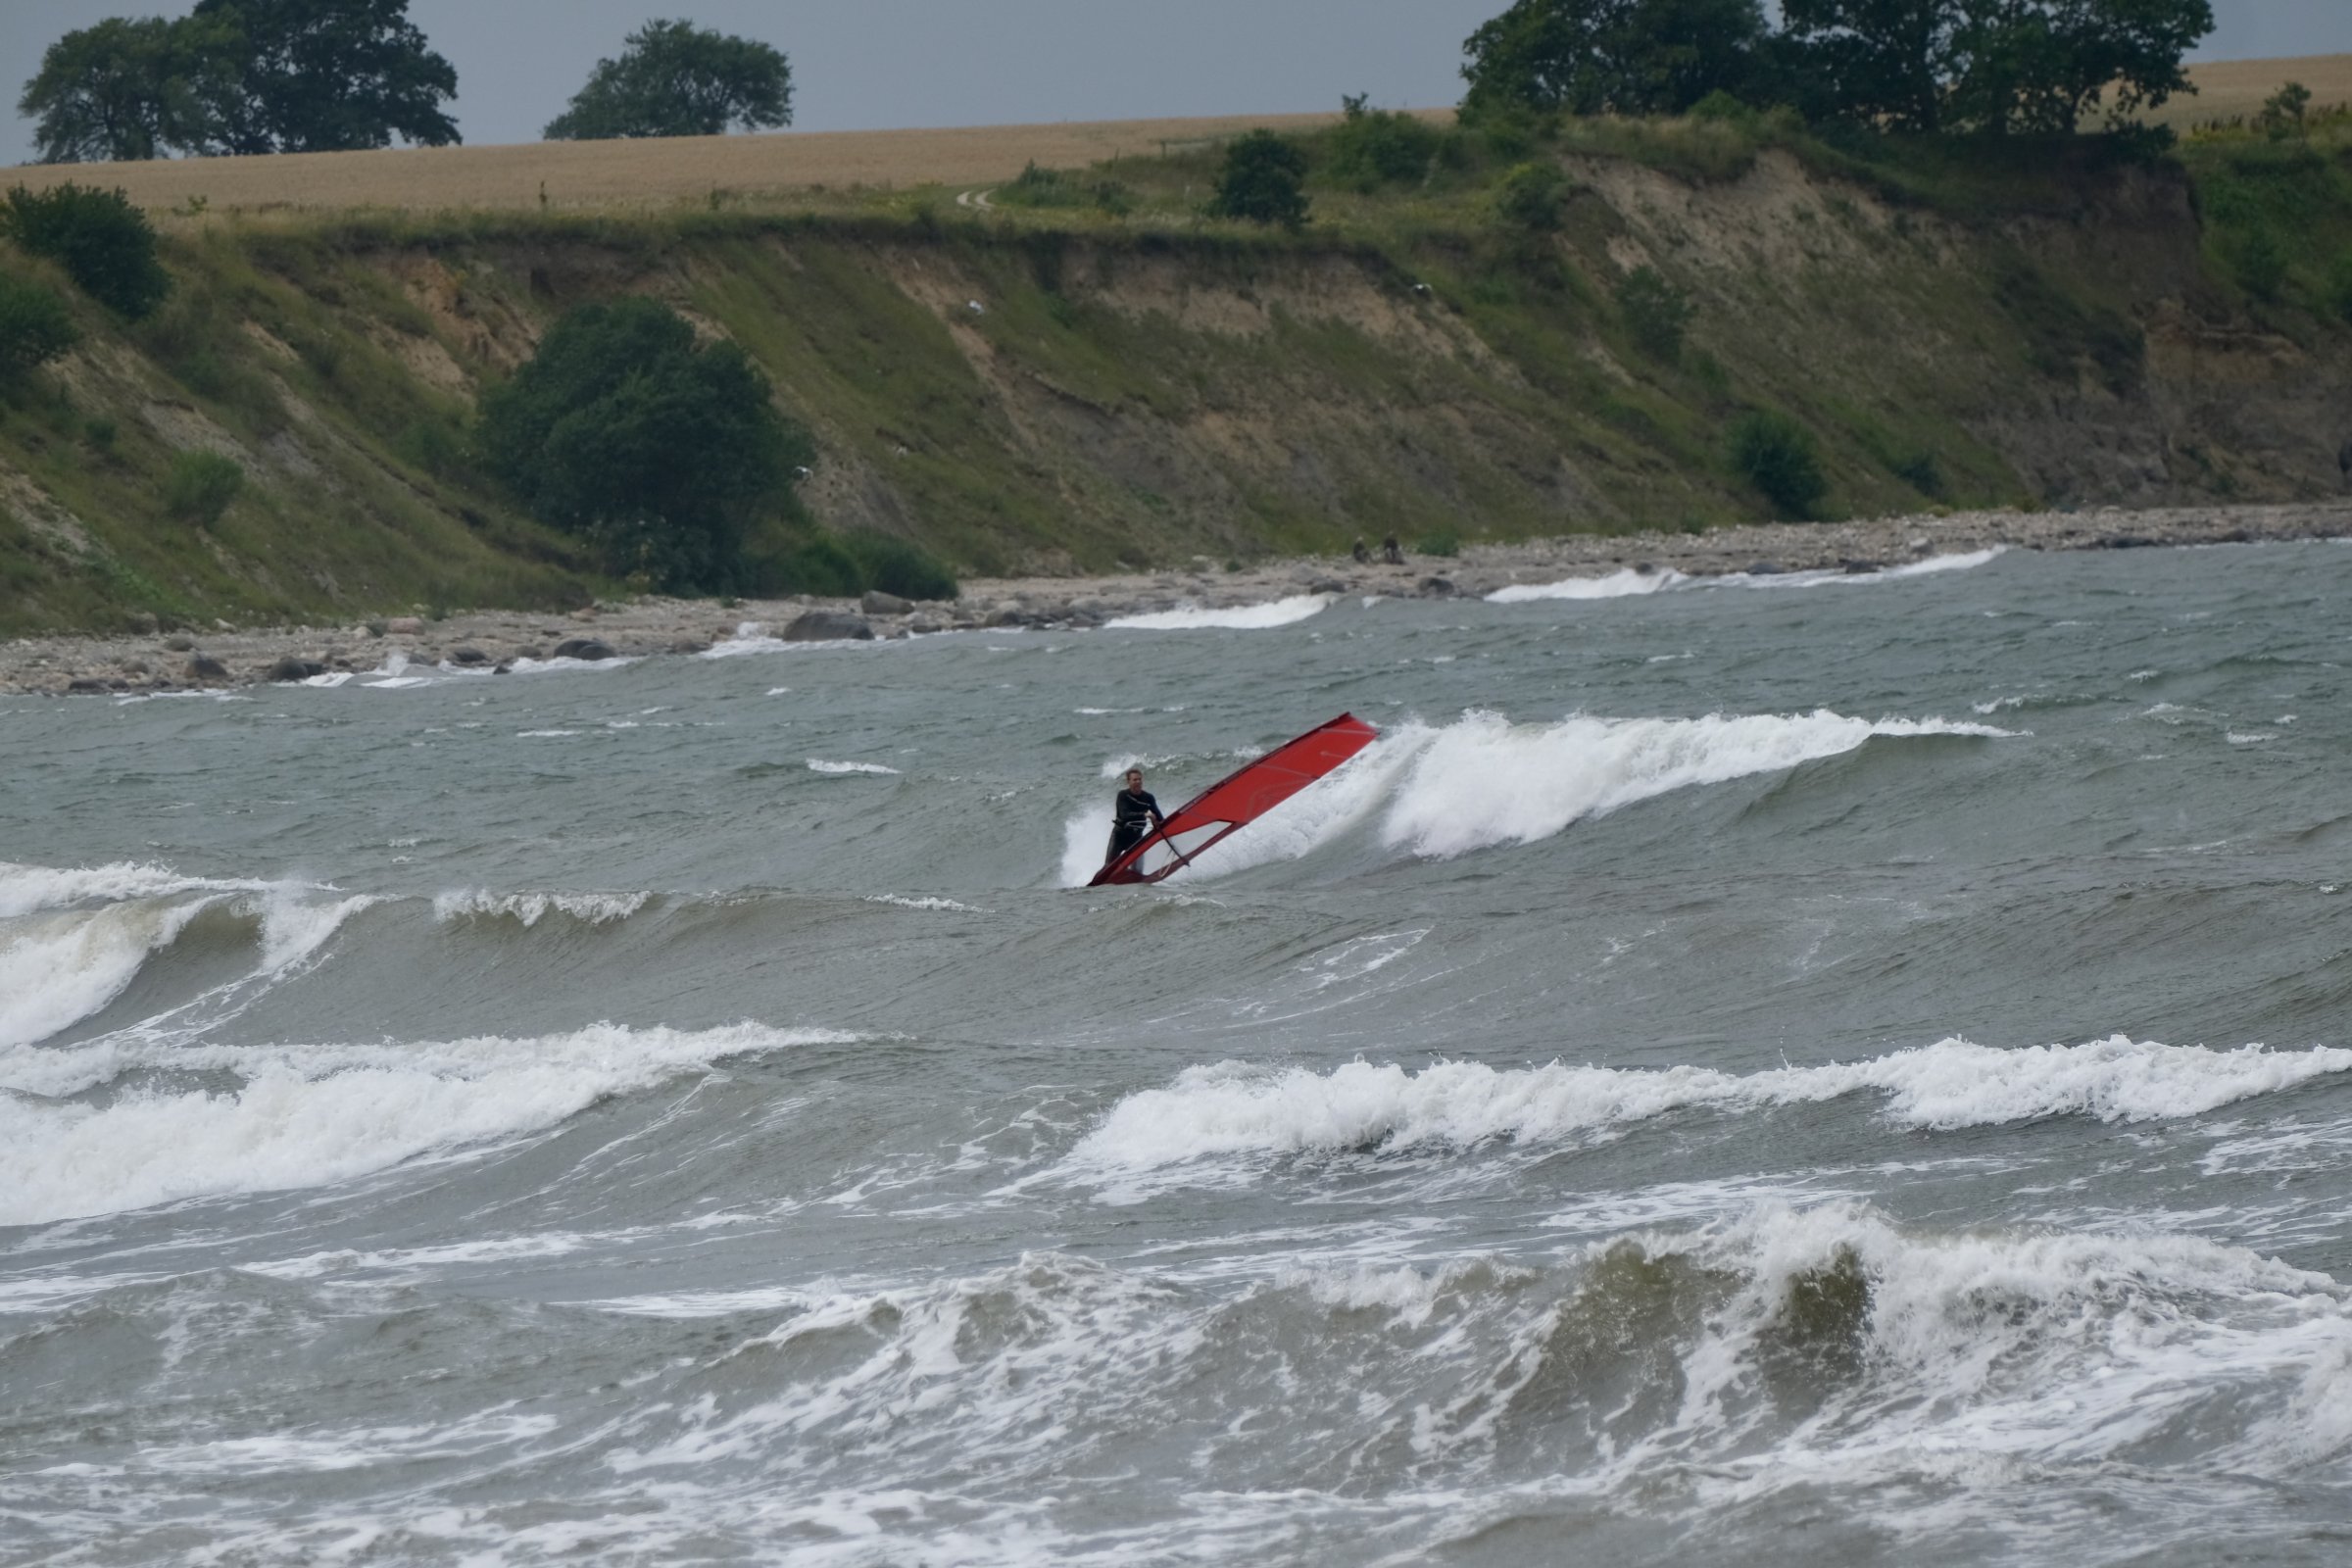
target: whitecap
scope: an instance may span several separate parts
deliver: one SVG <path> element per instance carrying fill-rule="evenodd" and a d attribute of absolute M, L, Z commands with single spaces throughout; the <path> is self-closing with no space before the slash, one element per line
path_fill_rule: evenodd
<path fill-rule="evenodd" d="M 1625 1126 L 1688 1108 L 1739 1113 L 1873 1092 L 1886 1096 L 1882 1115 L 1901 1125 L 1938 1132 L 2077 1114 L 2111 1123 L 2177 1119 L 2352 1069 L 2352 1051 L 2329 1048 L 2275 1053 L 2258 1044 L 2228 1052 L 2133 1041 L 2121 1034 L 2081 1045 L 1997 1050 L 1956 1038 L 1857 1062 L 1781 1068 L 1743 1075 L 1693 1066 L 1640 1070 L 1565 1063 L 1501 1070 L 1474 1062 L 1439 1061 L 1419 1071 L 1357 1060 L 1324 1073 L 1228 1063 L 1186 1069 L 1169 1088 L 1129 1094 L 1073 1150 L 1065 1164 L 1074 1174 L 1135 1173 L 1210 1157 L 1471 1146 L 1498 1139 L 1546 1144 Z"/>
<path fill-rule="evenodd" d="M 1508 604 L 1541 601 L 1586 601 L 1648 595 L 1691 580 L 1673 570 L 1641 571 L 1628 567 L 1600 577 L 1576 577 L 1545 584 L 1512 584 L 1485 595 L 1488 603 Z"/>
<path fill-rule="evenodd" d="M 1267 629 L 1300 622 L 1322 612 L 1333 601 L 1330 595 L 1299 595 L 1264 604 L 1209 609 L 1193 607 L 1111 618 L 1104 623 L 1106 629 L 1145 630 L 1224 629 Z"/>
<path fill-rule="evenodd" d="M 528 928 L 552 914 L 594 925 L 617 922 L 636 914 L 652 896 L 643 892 L 539 892 L 494 893 L 484 890 L 455 890 L 436 895 L 433 902 L 435 919 L 446 924 L 468 919 L 512 919 Z"/>
<path fill-rule="evenodd" d="M 840 776 L 853 775 L 880 775 L 901 776 L 901 770 L 877 763 L 854 761 L 840 761 L 810 759 L 806 763 L 808 770 L 819 774 Z"/>
<path fill-rule="evenodd" d="M 731 1057 L 854 1038 L 822 1029 L 775 1029 L 749 1023 L 708 1030 L 635 1029 L 607 1024 L 525 1040 L 486 1036 L 444 1042 L 243 1047 L 155 1043 L 117 1038 L 80 1048 L 0 1052 L 0 1085 L 54 1100 L 145 1068 L 232 1073 L 241 1083 L 230 1092 L 131 1090 L 102 1107 L 0 1095 L 0 1225 L 32 1224 L 209 1196 L 326 1186 L 421 1156 L 550 1129 L 605 1097 L 638 1092 Z"/>

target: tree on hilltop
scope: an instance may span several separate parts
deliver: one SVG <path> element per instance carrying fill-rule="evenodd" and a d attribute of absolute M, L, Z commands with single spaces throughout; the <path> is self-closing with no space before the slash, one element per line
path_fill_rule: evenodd
<path fill-rule="evenodd" d="M 457 72 L 447 59 L 428 48 L 420 30 L 407 17 L 409 0 L 199 0 L 189 21 L 213 20 L 234 29 L 242 40 L 233 83 L 214 101 L 209 145 L 196 150 L 239 154 L 347 150 L 386 147 L 397 137 L 415 145 L 445 146 L 462 140 L 457 125 L 440 107 L 457 95 Z"/>
<path fill-rule="evenodd" d="M 2159 107 L 2175 93 L 2195 91 L 2182 63 L 2185 52 L 2214 27 L 2211 0 L 1786 0 L 1783 8 L 1792 77 L 1805 83 L 1798 106 L 1817 118 L 1837 118 L 1895 130 L 2067 135 L 2104 105 L 2110 125 L 2127 122 L 2142 107 Z"/>
<path fill-rule="evenodd" d="M 24 85 L 19 112 L 35 121 L 39 161 L 51 164 L 153 159 L 206 142 L 212 104 L 234 77 L 238 33 L 216 20 L 116 19 L 64 35 L 45 52 L 39 73 Z"/>
<path fill-rule="evenodd" d="M 1284 226 L 1296 230 L 1307 221 L 1308 202 L 1301 188 L 1307 166 L 1305 155 L 1295 143 L 1263 128 L 1250 131 L 1228 145 L 1215 195 L 1207 207 L 1211 215 Z"/>
<path fill-rule="evenodd" d="M 1758 77 L 1766 25 L 1759 0 L 1519 0 L 1480 28 L 1462 45 L 1468 61 L 1461 72 L 1470 85 L 1462 106 L 1465 116 L 1519 110 L 1542 114 L 1681 114 L 1717 90 L 1749 97 Z"/>
<path fill-rule="evenodd" d="M 698 27 L 686 20 L 652 21 L 628 35 L 619 57 L 600 60 L 586 83 L 543 133 L 547 139 L 599 139 L 724 134 L 733 123 L 752 131 L 791 123 L 791 74 L 787 57 L 769 44 Z"/>
<path fill-rule="evenodd" d="M 44 53 L 41 70 L 24 87 L 19 110 L 34 119 L 41 159 L 53 163 L 150 158 L 172 154 L 252 154 L 384 147 L 397 137 L 425 146 L 459 141 L 459 130 L 439 106 L 456 93 L 456 73 L 406 18 L 408 0 L 200 0 L 183 19 L 112 19 L 63 36 Z"/>

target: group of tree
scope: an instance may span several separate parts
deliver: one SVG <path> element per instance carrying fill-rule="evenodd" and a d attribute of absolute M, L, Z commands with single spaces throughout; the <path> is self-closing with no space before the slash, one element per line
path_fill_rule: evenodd
<path fill-rule="evenodd" d="M 341 150 L 388 146 L 395 137 L 425 146 L 454 143 L 460 133 L 441 106 L 456 95 L 456 72 L 406 17 L 408 0 L 200 0 L 185 18 L 110 19 L 66 35 L 50 47 L 20 100 L 20 112 L 35 119 L 40 158 L 51 163 L 208 155 Z"/>
<path fill-rule="evenodd" d="M 2215 24 L 2210 0 L 1783 0 L 1776 28 L 1760 0 L 1518 0 L 1465 41 L 1465 117 L 1522 114 L 1681 114 L 1719 92 L 1757 107 L 1787 104 L 1814 122 L 1850 122 L 1892 131 L 2069 134 L 2094 113 L 2117 124 L 2189 87 L 2182 57 Z"/>
<path fill-rule="evenodd" d="M 457 95 L 457 72 L 408 18 L 409 0 L 199 0 L 184 18 L 114 18 L 64 35 L 45 52 L 39 72 L 24 87 L 19 111 L 35 121 L 39 158 L 52 163 L 381 148 L 396 141 L 434 147 L 462 139 L 445 107 Z M 767 44 L 697 27 L 684 21 L 654 21 L 628 35 L 619 57 L 600 61 L 585 85 L 544 134 L 561 139 L 710 134 L 790 123 L 791 77 L 787 58 Z"/>

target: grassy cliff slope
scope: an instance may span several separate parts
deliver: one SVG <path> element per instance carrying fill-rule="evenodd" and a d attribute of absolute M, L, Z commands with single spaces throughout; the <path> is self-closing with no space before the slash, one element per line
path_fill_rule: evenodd
<path fill-rule="evenodd" d="M 568 541 L 523 518 L 474 463 L 472 403 L 569 305 L 630 291 L 659 296 L 754 354 L 822 452 L 801 494 L 821 524 L 912 538 L 967 571 L 1066 570 L 1344 549 L 1354 536 L 1498 537 L 1755 519 L 1772 507 L 1726 456 L 1726 430 L 1758 409 L 1792 416 L 1819 446 L 1833 515 L 1991 502 L 2053 505 L 2310 497 L 2341 486 L 2336 454 L 2352 427 L 2352 135 L 2206 139 L 2160 163 L 1927 148 L 1836 149 L 1763 121 L 1584 125 L 1537 146 L 1451 133 L 1424 178 L 1372 191 L 1320 168 L 1315 221 L 1296 236 L 1200 219 L 1213 154 L 1204 148 L 974 192 L 898 188 L 606 216 L 556 211 L 297 215 L 209 210 L 164 219 L 174 294 L 156 318 L 127 328 L 76 298 L 84 344 L 59 365 L 0 384 L 0 631 L 340 617 L 471 605 L 559 606 L 615 590 Z M 1554 231 L 1528 231 L 1495 216 L 1498 182 L 1525 161 L 1554 164 L 1569 180 Z M 213 524 L 173 510 L 173 468 L 201 450 L 230 458 L 247 481 Z M 1689 314 L 1681 345 L 1661 341 L 1627 280 L 1644 268 Z M 72 290 L 60 275 L 0 246 L 0 263 Z"/>

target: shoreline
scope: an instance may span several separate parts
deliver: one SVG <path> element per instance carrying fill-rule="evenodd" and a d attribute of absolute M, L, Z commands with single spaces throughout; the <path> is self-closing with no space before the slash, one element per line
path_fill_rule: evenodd
<path fill-rule="evenodd" d="M 1577 534 L 1510 543 L 1467 545 L 1451 558 L 1407 554 L 1401 565 L 1338 557 L 1280 560 L 1230 571 L 1202 557 L 1191 568 L 1092 577 L 972 579 L 956 601 L 911 605 L 869 595 L 867 602 L 799 598 L 736 602 L 645 598 L 571 612 L 461 612 L 439 619 L 396 615 L 337 626 L 248 628 L 39 636 L 0 643 L 0 694 L 115 695 L 229 688 L 384 669 L 397 658 L 414 666 L 501 670 L 520 661 L 698 654 L 755 624 L 775 636 L 812 611 L 850 617 L 878 639 L 993 627 L 1090 628 L 1116 617 L 1181 609 L 1234 609 L 1321 594 L 1416 598 L 1481 597 L 1501 587 L 1655 569 L 1700 577 L 1746 571 L 1871 570 L 1989 549 L 2081 550 L 2352 538 L 2352 498 L 2279 505 L 1905 515 L 1848 522 L 1740 524 L 1700 533 Z"/>

